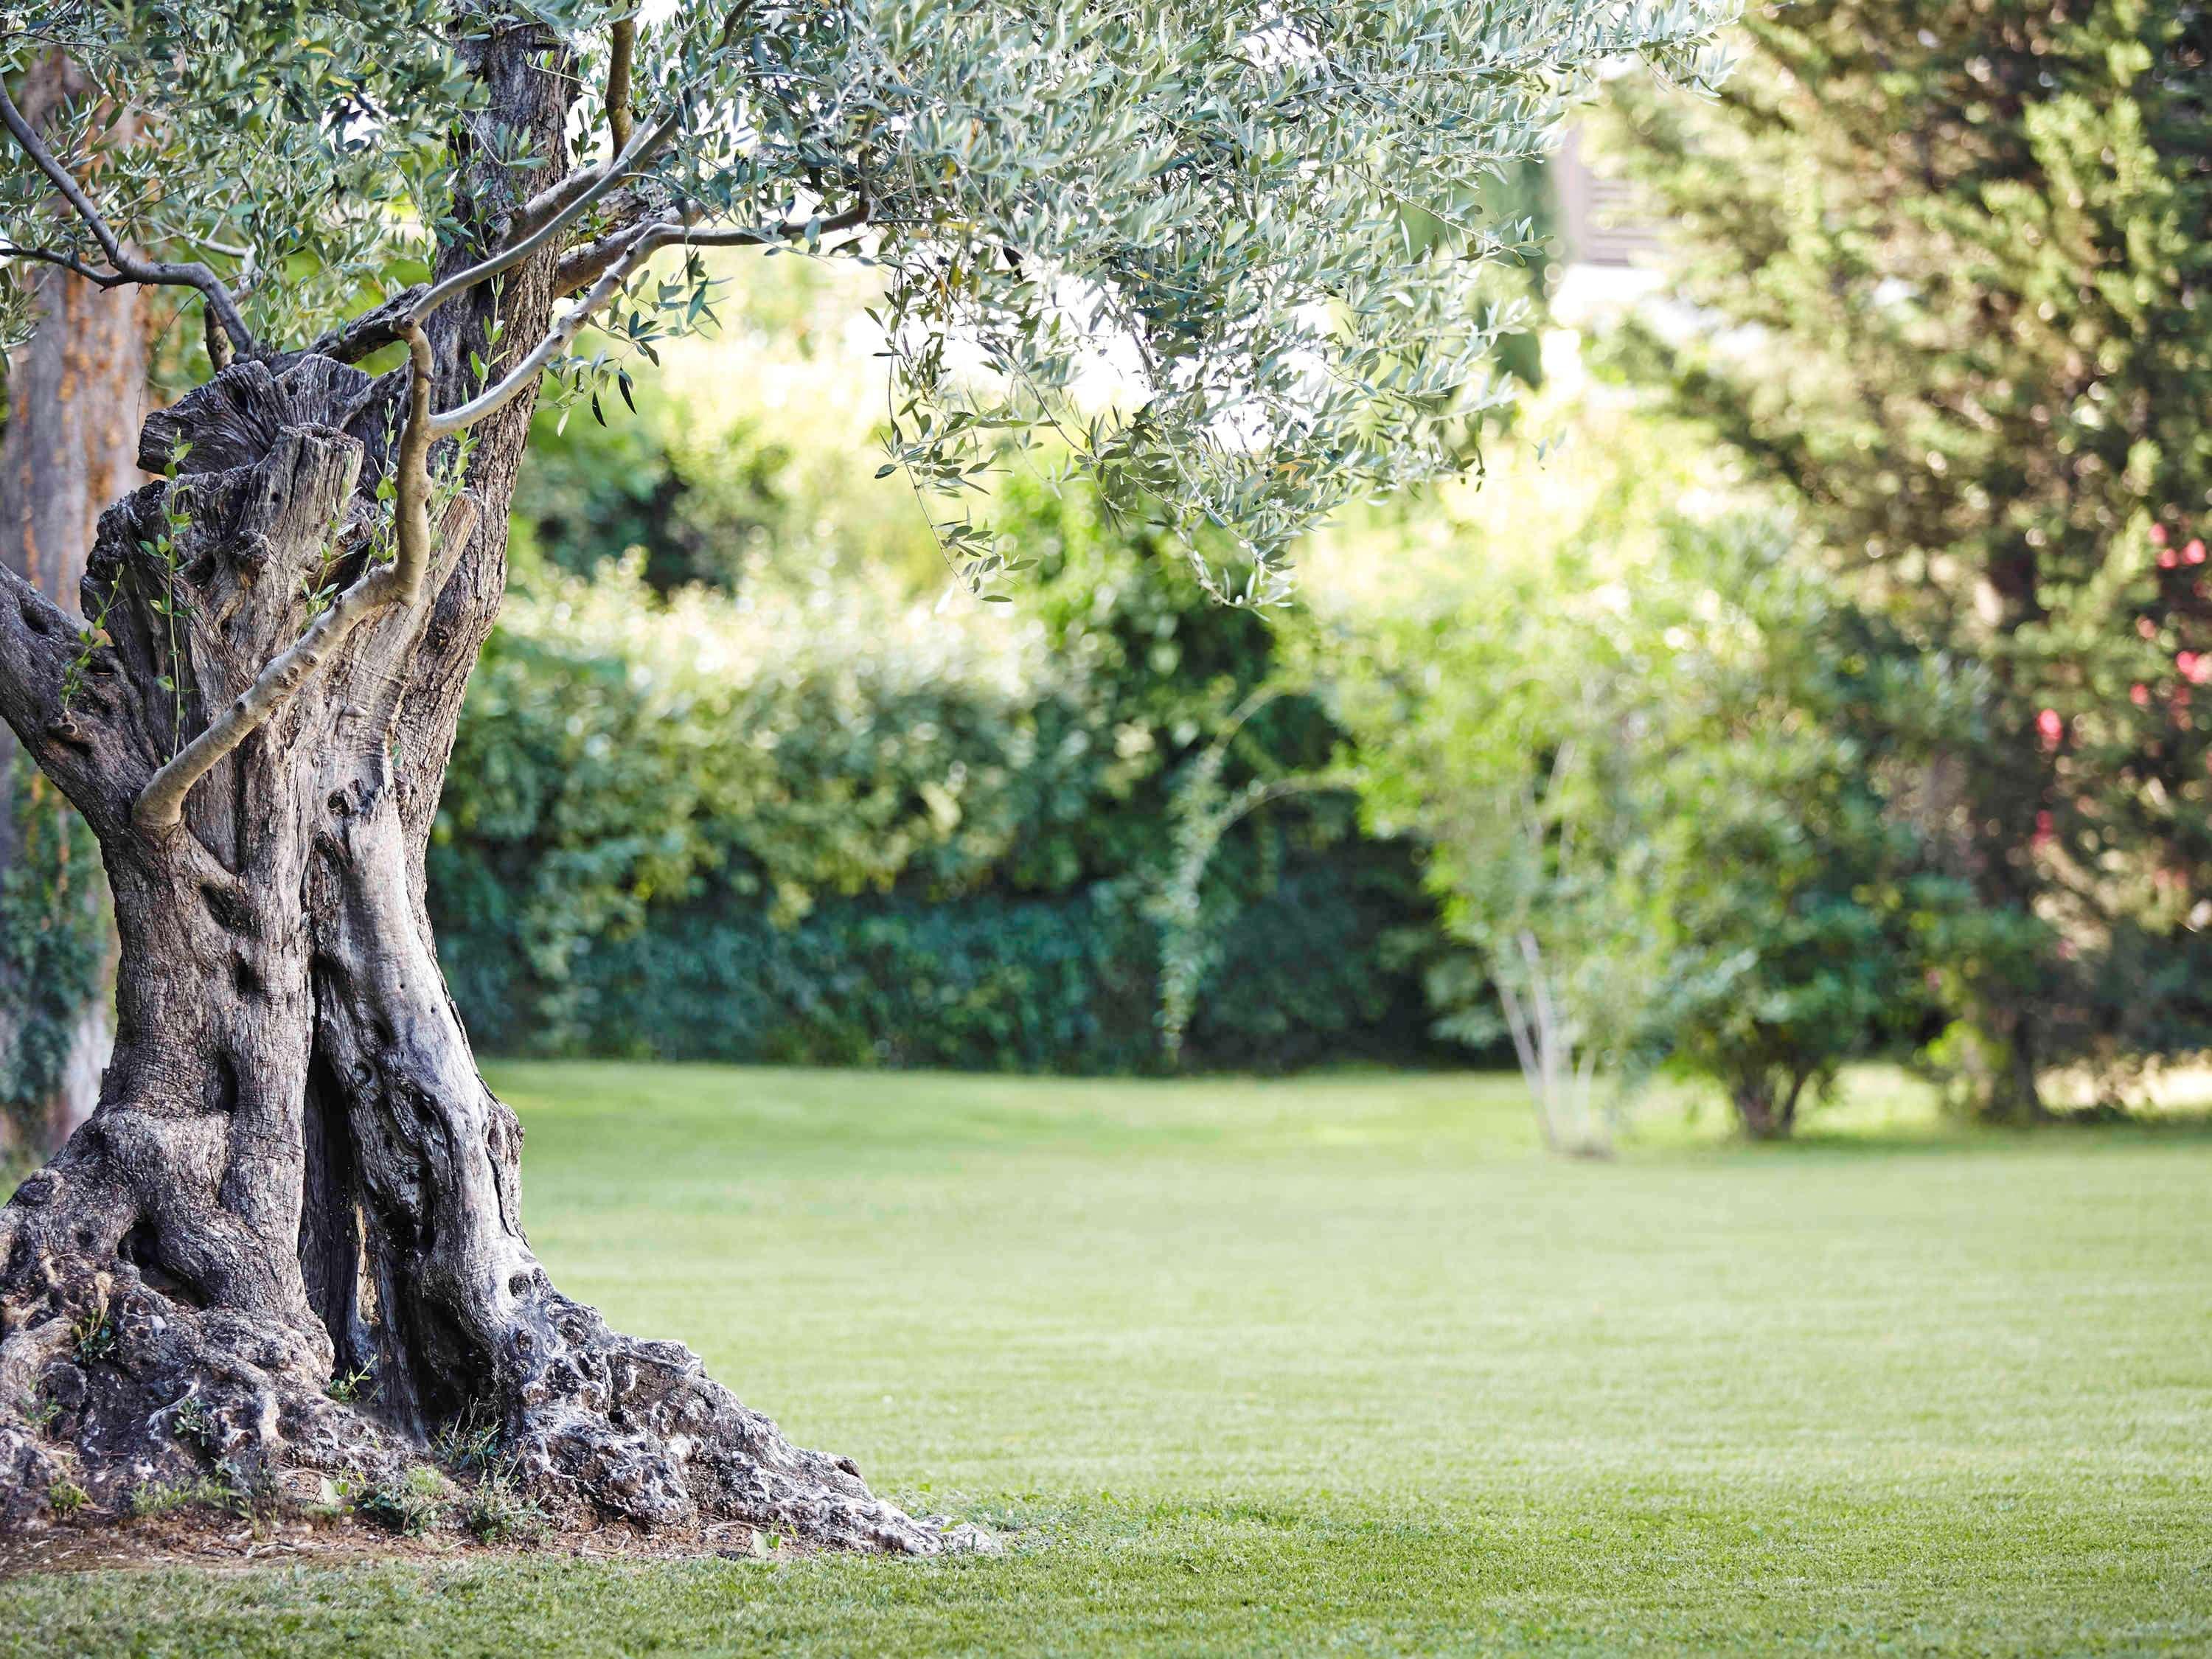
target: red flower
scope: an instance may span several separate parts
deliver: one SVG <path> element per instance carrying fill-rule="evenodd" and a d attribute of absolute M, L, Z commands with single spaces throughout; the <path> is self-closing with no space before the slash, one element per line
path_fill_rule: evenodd
<path fill-rule="evenodd" d="M 2148 686 L 2141 683 L 2131 685 L 2130 695 L 2130 699 L 2136 707 L 2147 707 L 2151 700 Z"/>
<path fill-rule="evenodd" d="M 2138 618 L 2136 628 L 2138 634 L 2142 639 L 2148 641 L 2155 638 L 2156 631 L 2155 625 L 2151 619 L 2146 617 Z"/>
<path fill-rule="evenodd" d="M 2040 711 L 2037 718 L 2037 728 L 2046 748 L 2056 749 L 2063 738 L 2065 723 L 2055 709 L 2046 708 Z"/>
<path fill-rule="evenodd" d="M 2202 539 L 2192 538 L 2183 550 L 2183 558 L 2185 562 L 2194 565 L 2204 562 L 2207 556 L 2205 545 Z"/>
<path fill-rule="evenodd" d="M 2163 524 L 2153 524 L 2148 533 L 2149 540 L 2154 547 L 2165 547 L 2168 542 L 2168 533 Z"/>
<path fill-rule="evenodd" d="M 2176 568 L 2179 562 L 2176 554 L 2172 549 L 2167 547 L 2159 553 L 2157 562 L 2158 567 L 2162 569 L 2172 569 Z"/>
<path fill-rule="evenodd" d="M 2201 656 L 2192 652 L 2184 651 L 2177 654 L 2176 666 L 2185 678 L 2194 684 L 2202 684 L 2212 677 L 2212 657 Z"/>
<path fill-rule="evenodd" d="M 2032 846 L 2039 850 L 2051 843 L 2054 837 L 2052 814 L 2048 810 L 2038 811 L 2036 817 L 2036 827 L 2032 841 Z"/>

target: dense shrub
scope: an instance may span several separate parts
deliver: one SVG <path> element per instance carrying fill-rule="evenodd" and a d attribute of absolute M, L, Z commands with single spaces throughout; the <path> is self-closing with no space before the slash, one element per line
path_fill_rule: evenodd
<path fill-rule="evenodd" d="M 2031 954 L 2035 939 L 1978 906 L 1928 799 L 1942 756 L 1974 736 L 1989 692 L 1978 666 L 1911 652 L 1881 621 L 1855 609 L 1771 521 L 1739 519 L 1666 525 L 1655 547 L 1632 561 L 1573 556 L 1495 572 L 1458 609 L 1377 629 L 1370 664 L 1346 689 L 1346 704 L 1366 757 L 1367 797 L 1378 819 L 1419 830 L 1451 934 L 1477 952 L 1490 982 L 1439 983 L 1466 1006 L 1455 1029 L 1487 1033 L 1495 989 L 1554 1143 L 1578 1151 L 1603 1146 L 1587 1097 L 1593 1079 L 1664 1062 L 1721 1084 L 1747 1133 L 1782 1135 L 1849 1058 L 1909 1052 L 1942 1026 L 1942 1009 Z"/>
<path fill-rule="evenodd" d="M 2203 233 L 2212 206 L 2212 26 L 2195 0 L 2059 6 L 1994 0 L 1820 0 L 1746 9 L 1743 62 L 1721 100 L 1654 102 L 1621 82 L 1626 155 L 1656 193 L 1655 213 L 1681 233 L 1677 292 L 1709 325 L 1650 331 L 1638 356 L 1683 409 L 1705 418 L 1746 463 L 1790 494 L 1859 599 L 1887 613 L 1922 647 L 1987 664 L 1994 696 L 1984 739 L 1954 751 L 1951 825 L 1985 908 L 2051 924 L 2034 974 L 1976 987 L 1955 1043 L 1960 1077 L 1992 1115 L 2034 1115 L 2042 1073 L 2072 1061 L 2118 1071 L 2142 1054 L 2189 1054 L 2211 1044 L 2212 732 L 2191 700 L 2212 669 L 2212 596 L 2203 572 L 2212 439 L 2212 242 Z"/>
<path fill-rule="evenodd" d="M 656 916 L 636 933 L 593 944 L 576 958 L 563 1048 L 571 1052 L 668 1059 L 930 1066 L 1021 1072 L 1135 1073 L 1158 1069 L 1155 939 L 1124 884 L 1101 883 L 1058 896 L 1022 897 L 988 892 L 937 902 L 902 897 L 829 900 L 789 925 L 737 906 L 698 905 Z M 1402 1062 L 1431 1054 L 1419 979 L 1377 950 L 1377 937 L 1403 921 L 1404 873 L 1363 870 L 1360 858 L 1326 854 L 1291 868 L 1270 895 L 1240 909 L 1222 944 L 1221 994 L 1208 996 L 1183 1049 L 1187 1066 L 1271 1071 L 1362 1056 Z M 545 1038 L 507 1014 L 529 1006 L 527 966 L 473 935 L 454 984 L 483 1042 L 506 1050 L 544 1049 Z"/>
<path fill-rule="evenodd" d="M 1036 611 L 913 605 L 854 580 L 799 592 L 764 581 L 732 596 L 694 589 L 657 602 L 629 565 L 586 580 L 548 573 L 514 600 L 477 672 L 431 857 L 432 902 L 453 991 L 480 1042 L 497 1051 L 1119 1072 L 1158 1067 L 1158 944 L 1143 901 L 1169 854 L 1176 776 L 1274 659 L 1267 623 L 1211 605 L 1179 568 L 1103 527 L 1085 502 L 1017 497 L 1044 576 Z M 1354 836 L 1349 801 L 1315 799 L 1254 816 L 1208 868 L 1224 937 L 1184 1053 L 1188 1063 L 1272 1069 L 1347 1054 L 1414 1060 L 1431 1055 L 1415 961 L 1395 940 L 1428 915 L 1407 851 Z M 1288 697 L 1239 742 L 1239 768 L 1280 769 L 1326 758 L 1336 733 L 1311 699 Z"/>

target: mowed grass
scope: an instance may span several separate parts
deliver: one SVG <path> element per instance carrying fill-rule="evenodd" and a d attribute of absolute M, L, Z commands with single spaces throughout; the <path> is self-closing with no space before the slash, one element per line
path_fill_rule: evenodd
<path fill-rule="evenodd" d="M 880 1492 L 1003 1531 L 1004 1554 L 920 1564 L 848 1558 L 631 1566 L 544 1556 L 331 1571 L 93 1575 L 0 1585 L 0 1644 L 16 1652 L 270 1654 L 2212 1653 L 2212 1137 L 2182 1127 L 1973 1135 L 1941 1129 L 1897 1080 L 1871 1074 L 1803 1146 L 1750 1149 L 1669 1120 L 1607 1165 L 1545 1160 L 1510 1079 L 1372 1075 L 1282 1082 L 1098 1083 L 679 1067 L 507 1065 L 493 1077 L 527 1126 L 526 1208 L 533 1241 L 562 1284 L 635 1333 L 678 1336 L 799 1440 L 854 1455 Z"/>

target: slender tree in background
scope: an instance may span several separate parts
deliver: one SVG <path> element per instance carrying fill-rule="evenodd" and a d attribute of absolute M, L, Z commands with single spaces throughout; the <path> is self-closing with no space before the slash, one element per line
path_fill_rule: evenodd
<path fill-rule="evenodd" d="M 141 478 L 135 460 L 149 368 L 147 291 L 135 285 L 103 289 L 55 265 L 31 276 L 35 329 L 9 365 L 9 419 L 0 441 L 0 561 L 63 609 L 73 610 L 99 512 Z M 11 1133 L 22 1147 L 44 1152 L 90 1115 L 111 1041 L 103 980 L 107 946 L 103 881 L 81 830 L 52 785 L 33 775 L 15 800 L 17 749 L 11 732 L 0 729 L 0 1137 Z M 59 52 L 32 59 L 17 93 L 21 111 L 34 130 L 47 130 L 68 103 L 94 91 Z"/>
<path fill-rule="evenodd" d="M 1954 750 L 1931 770 L 1923 799 L 1986 905 L 2044 932 L 2040 967 L 2027 974 L 1967 963 L 1952 988 L 1965 1018 L 1944 1046 L 1978 1107 L 1998 1117 L 2039 1113 L 2039 1072 L 2054 1063 L 2202 1048 L 2212 1027 L 2203 988 L 2212 913 L 2212 784 L 2198 686 L 2212 677 L 2212 605 L 2204 555 L 2212 474 L 2212 15 L 2192 2 L 1821 0 L 1756 9 L 1745 21 L 1753 50 L 1717 103 L 1693 110 L 1624 90 L 1629 156 L 1681 235 L 1680 291 L 1719 323 L 1676 343 L 1644 343 L 1684 407 L 1709 418 L 1757 466 L 1793 491 L 1866 602 L 1886 611 L 1923 648 L 1987 661 L 1995 675 L 1989 741 Z"/>
<path fill-rule="evenodd" d="M 1448 468 L 1499 319 L 1472 303 L 1467 270 L 1511 245 L 1482 226 L 1410 239 L 1411 200 L 1468 200 L 1482 176 L 1541 148 L 1565 92 L 1627 51 L 1697 79 L 1713 11 L 1690 0 L 1458 3 L 1014 4 L 965 0 L 682 7 L 657 24 L 600 4 L 395 3 L 113 9 L 78 0 L 0 6 L 14 64 L 58 46 L 143 132 L 95 148 L 85 118 L 45 136 L 0 99 L 15 156 L 0 185 L 13 322 L 27 318 L 35 264 L 62 264 L 100 285 L 179 288 L 204 311 L 216 374 L 144 426 L 138 460 L 160 477 L 104 514 L 87 566 L 82 625 L 15 574 L 0 575 L 0 712 L 99 836 L 120 936 L 117 1047 L 94 1116 L 0 1213 L 0 1507 L 20 1518 L 68 1475 L 111 1511 L 132 1484 L 215 1456 L 266 1483 L 392 1476 L 441 1431 L 470 1426 L 555 1510 L 660 1525 L 742 1521 L 842 1544 L 927 1553 L 948 1538 L 872 1497 L 849 1463 L 792 1447 L 672 1344 L 629 1340 L 552 1288 L 520 1226 L 518 1123 L 483 1085 L 440 976 L 422 907 L 423 855 L 465 677 L 500 604 L 509 495 L 540 380 L 599 401 L 627 391 L 630 364 L 711 309 L 702 247 L 760 244 L 877 261 L 891 368 L 890 457 L 931 500 L 969 489 L 1000 447 L 1045 425 L 1104 485 L 1234 529 L 1234 564 L 1206 573 L 1232 599 L 1271 598 L 1288 540 L 1340 502 Z M 947 556 L 987 598 L 1011 562 L 956 511 L 942 513 Z M 370 303 L 366 285 L 410 253 L 428 279 Z"/>

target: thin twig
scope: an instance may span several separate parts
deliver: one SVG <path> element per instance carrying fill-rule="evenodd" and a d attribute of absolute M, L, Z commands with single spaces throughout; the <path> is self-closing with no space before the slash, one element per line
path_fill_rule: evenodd
<path fill-rule="evenodd" d="M 146 261 L 131 253 L 8 94 L 3 81 L 0 81 L 0 121 L 87 227 L 115 270 L 116 278 L 143 284 L 188 286 L 198 289 L 239 354 L 259 356 L 258 345 L 240 319 L 228 289 L 210 267 L 200 262 L 177 263 Z M 118 283 L 103 280 L 77 262 L 40 251 L 24 250 L 28 256 L 63 264 L 106 288 Z"/>
<path fill-rule="evenodd" d="M 675 222 L 663 220 L 629 226 L 563 255 L 556 273 L 556 295 L 568 295 L 591 283 L 612 264 L 626 258 L 637 237 L 655 236 L 657 247 L 678 242 L 694 246 L 766 246 L 805 239 L 811 225 L 817 235 L 854 229 L 870 222 L 872 204 L 865 191 L 854 204 L 833 215 L 801 221 L 783 221 L 775 225 L 719 228 L 693 225 L 682 227 L 683 234 L 676 237 L 659 236 L 662 231 Z"/>
<path fill-rule="evenodd" d="M 442 280 L 424 292 L 412 307 L 412 321 L 422 323 L 446 301 L 507 270 L 549 245 L 568 222 L 665 147 L 684 117 L 681 104 L 658 124 L 635 135 L 628 146 L 604 167 L 573 175 L 551 194 L 558 197 L 579 179 L 585 181 L 572 195 L 554 204 L 543 222 L 486 258 Z M 530 216 L 532 204 L 523 210 L 525 219 Z"/>

